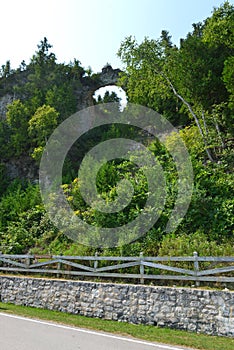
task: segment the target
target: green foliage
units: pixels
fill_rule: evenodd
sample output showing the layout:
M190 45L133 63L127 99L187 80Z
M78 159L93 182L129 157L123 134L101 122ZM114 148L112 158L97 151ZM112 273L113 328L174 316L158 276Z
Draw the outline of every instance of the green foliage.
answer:
M32 139L32 141L35 146L32 156L36 160L40 159L41 154L46 143L49 137L57 125L58 116L59 116L58 112L54 108L47 105L43 105L43 106L38 108L35 113L29 121L29 125L28 130L29 135Z
M218 244L214 241L210 241L205 233L201 231L197 231L188 235L189 234L183 233L178 235L170 234L164 237L160 245L158 252L158 256L193 256L193 252L197 252L199 256L226 256L233 255L233 248L231 244L227 243L222 243Z
M126 180L131 184L133 191L131 201L118 212L105 213L87 204L81 194L82 179L76 175L83 156L98 143L113 138L130 138L138 140L146 145L162 168L166 184L165 205L159 219L147 234L131 244L125 244L124 236L120 236L117 248L98 250L101 255L138 255L143 251L145 255L191 255L195 250L201 255L233 255L234 231L233 211L234 204L232 191L234 187L232 142L233 138L234 83L233 76L233 6L225 1L205 22L193 24L193 31L182 40L179 48L172 44L169 32L163 30L159 40L146 38L139 45L133 37L128 37L122 42L118 55L126 66L119 83L127 91L128 101L154 109L179 128L179 132L165 135L165 146L136 128L120 123L92 129L81 137L69 151L63 170L63 190L68 202L77 216L94 227L94 237L87 237L86 244L92 244L99 227L119 227L135 219L142 211L150 193L144 171L135 164L135 155L127 159L117 159L107 162L100 167L91 157L87 160L85 178L88 184L86 190L92 194L91 180L96 169L97 197L94 204L102 206L115 204L118 198L118 183L122 184L127 197L129 190L126 186ZM8 107L6 120L0 120L0 238L3 251L11 253L48 253L76 255L94 255L94 248L76 243L62 234L50 221L42 204L38 185L20 181L10 182L6 175L7 162L30 155L39 162L46 142L57 125L77 110L77 92L82 85L93 86L98 83L98 75L83 69L77 59L67 64L59 64L48 40L44 37L29 64L22 63L18 71L12 71L9 61L1 70L0 87L1 97L9 90L18 97ZM175 204L178 191L178 177L177 170L170 152L176 145L178 137L182 138L189 152L194 172L194 189L189 210L178 228L172 234L165 234L165 228ZM119 111L119 99L116 94L107 91L103 98L99 97L97 103L117 102L115 113L119 113L120 121L125 112ZM148 210L155 214L158 210L155 192L155 203ZM102 107L107 119L110 112L104 105Z
M1 183L0 190L0 198L1 196L5 192L7 187L8 187L10 180L7 175L6 167L5 164L1 163L0 164L0 185Z
M34 245L34 240L30 232L25 229L20 222L11 222L4 233L4 235L2 241L5 252L12 254L22 254L27 252L27 248Z
M224 4L219 7L214 9L212 17L208 18L205 22L204 41L210 43L211 45L215 44L216 45L226 46L230 48L234 48L234 6L227 1L225 1Z
M227 89L230 94L230 97L229 102L230 100L229 106L232 112L233 112L234 108L234 77L233 73L234 69L234 56L231 56L225 61L224 66L223 75L223 79ZM232 132L233 130L233 116L232 119L229 115L230 122L229 120L230 128L232 125Z
M3 120L1 120L0 123L0 158L2 159L6 159L12 155L12 151L10 143L12 130L7 122Z
M48 105L53 106L58 112L59 110L59 121L62 121L71 115L76 112L76 98L71 85L67 82L65 83L64 83L59 86L55 85L50 89L47 91L45 99L46 101L46 105Z
M35 113L32 117L29 122L29 133L30 135L36 143L40 144L45 143L45 142L57 124L58 113L54 108L47 105L43 105L43 106L38 108Z
M184 142L189 152L191 158L192 157L200 159L201 155L203 155L202 159L203 157L204 159L204 146L202 142L202 139L197 127L195 126L189 126L191 127L186 127L183 129L179 131L179 134L182 139Z
M188 34L186 38L181 40L180 49L172 45L168 32L163 31L160 40L146 38L140 44L131 36L125 39L121 44L118 54L125 66L125 70L119 83L126 89L129 101L150 107L162 114L175 125L193 124L195 122L199 129L204 147L209 159L213 161L220 159L220 155L216 151L216 147L222 138L221 147L225 149L225 141L233 131L233 110L233 88L233 49L230 38L234 35L233 26L233 7L227 2L218 9L214 10L213 15L204 22L193 25L193 32ZM214 112L217 108L222 108L222 114ZM229 101L229 109L227 107Z
M232 175L228 170L226 164L221 165L221 164L216 165L208 164L204 166L200 161L193 160L194 177L194 189L189 209L178 231L186 232L190 234L199 230L206 233L207 239L211 241L232 243L234 239L234 226L233 215L234 201L232 193L232 189L234 188L234 180Z
M7 112L6 121L9 126L11 132L10 139L10 145L15 156L19 156L23 153L25 153L28 148L28 131L27 133L28 125L28 121L30 116L28 108L19 100L14 100L8 107Z
M99 95L98 98L98 103L104 103L115 102L119 102L120 100L120 99L114 91L111 92L107 90L104 95L103 98Z
M16 221L20 215L28 210L41 203L41 200L39 188L40 187L29 184L25 184L19 181L15 181L10 184L5 193L1 198L0 205L0 228L5 226L9 221Z

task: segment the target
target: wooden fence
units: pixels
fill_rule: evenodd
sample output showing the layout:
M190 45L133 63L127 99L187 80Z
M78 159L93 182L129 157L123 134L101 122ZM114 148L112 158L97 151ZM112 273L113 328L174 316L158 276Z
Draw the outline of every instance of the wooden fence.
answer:
M100 278L139 279L141 284L146 280L166 280L189 281L194 281L198 286L200 282L209 282L234 283L234 257L200 257L195 251L193 256L183 257L147 257L142 254L137 257L123 257L97 256L66 256L44 255L20 255L0 254L0 271L11 273L30 274L34 273L42 275L52 274L58 277L73 276L83 276Z

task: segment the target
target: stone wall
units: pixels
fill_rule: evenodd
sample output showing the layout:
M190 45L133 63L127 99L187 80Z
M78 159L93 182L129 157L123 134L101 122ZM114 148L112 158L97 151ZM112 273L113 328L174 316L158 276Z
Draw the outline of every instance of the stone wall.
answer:
M230 336L234 336L234 292L183 288L174 288L134 285L86 282L65 280L30 278L3 276L0 279L0 297L2 302L8 302L16 304L62 311L82 315L126 322L148 324L157 326L174 328L215 335Z

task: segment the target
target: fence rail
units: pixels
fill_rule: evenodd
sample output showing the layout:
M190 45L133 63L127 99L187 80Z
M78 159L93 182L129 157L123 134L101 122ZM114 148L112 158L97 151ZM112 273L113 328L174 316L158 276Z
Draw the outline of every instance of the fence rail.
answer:
M198 286L200 282L217 282L234 283L234 257L200 257L195 251L193 256L183 257L145 257L142 253L137 257L116 257L104 256L84 256L28 255L22 255L0 254L0 271L11 273L17 273L30 274L34 273L42 275L49 274L60 276L82 276L104 278L139 279L142 284L147 280L166 280L189 281L194 281Z

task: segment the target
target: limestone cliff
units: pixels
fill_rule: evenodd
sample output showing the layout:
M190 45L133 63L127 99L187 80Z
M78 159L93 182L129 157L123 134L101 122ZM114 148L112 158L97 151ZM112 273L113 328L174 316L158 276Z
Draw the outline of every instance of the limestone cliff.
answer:
M115 85L117 82L119 74L122 71L119 69L113 69L110 64L102 68L102 72L96 73L95 75L95 79L91 79L90 77L83 77L81 80L81 84L80 88L76 90L77 102L77 111L87 107L93 105L94 101L93 100L93 95L96 90L103 87L110 85ZM1 96L0 93L0 119L5 119L7 109L7 105L12 103L13 100L18 98L17 93L14 92L14 76L9 85L6 93ZM19 76L15 84L22 83L27 83L27 75L25 72L21 72L20 77L23 77L21 82Z
M93 75L93 77L85 76L81 78L79 87L75 89L76 105L77 112L78 111L93 105L94 101L93 96L96 90L102 87L110 85L116 85L120 71L119 69L113 69L110 65L106 65L101 72ZM14 100L22 97L17 94L17 87L22 86L28 82L30 78L30 71L25 70L16 74L13 74L4 80L0 81L0 120L6 119L7 105L11 104ZM19 157L12 157L9 159L0 158L0 162L5 168L7 175L11 180L17 178L25 178L35 181L38 176L38 167L30 156L31 155L23 155Z

